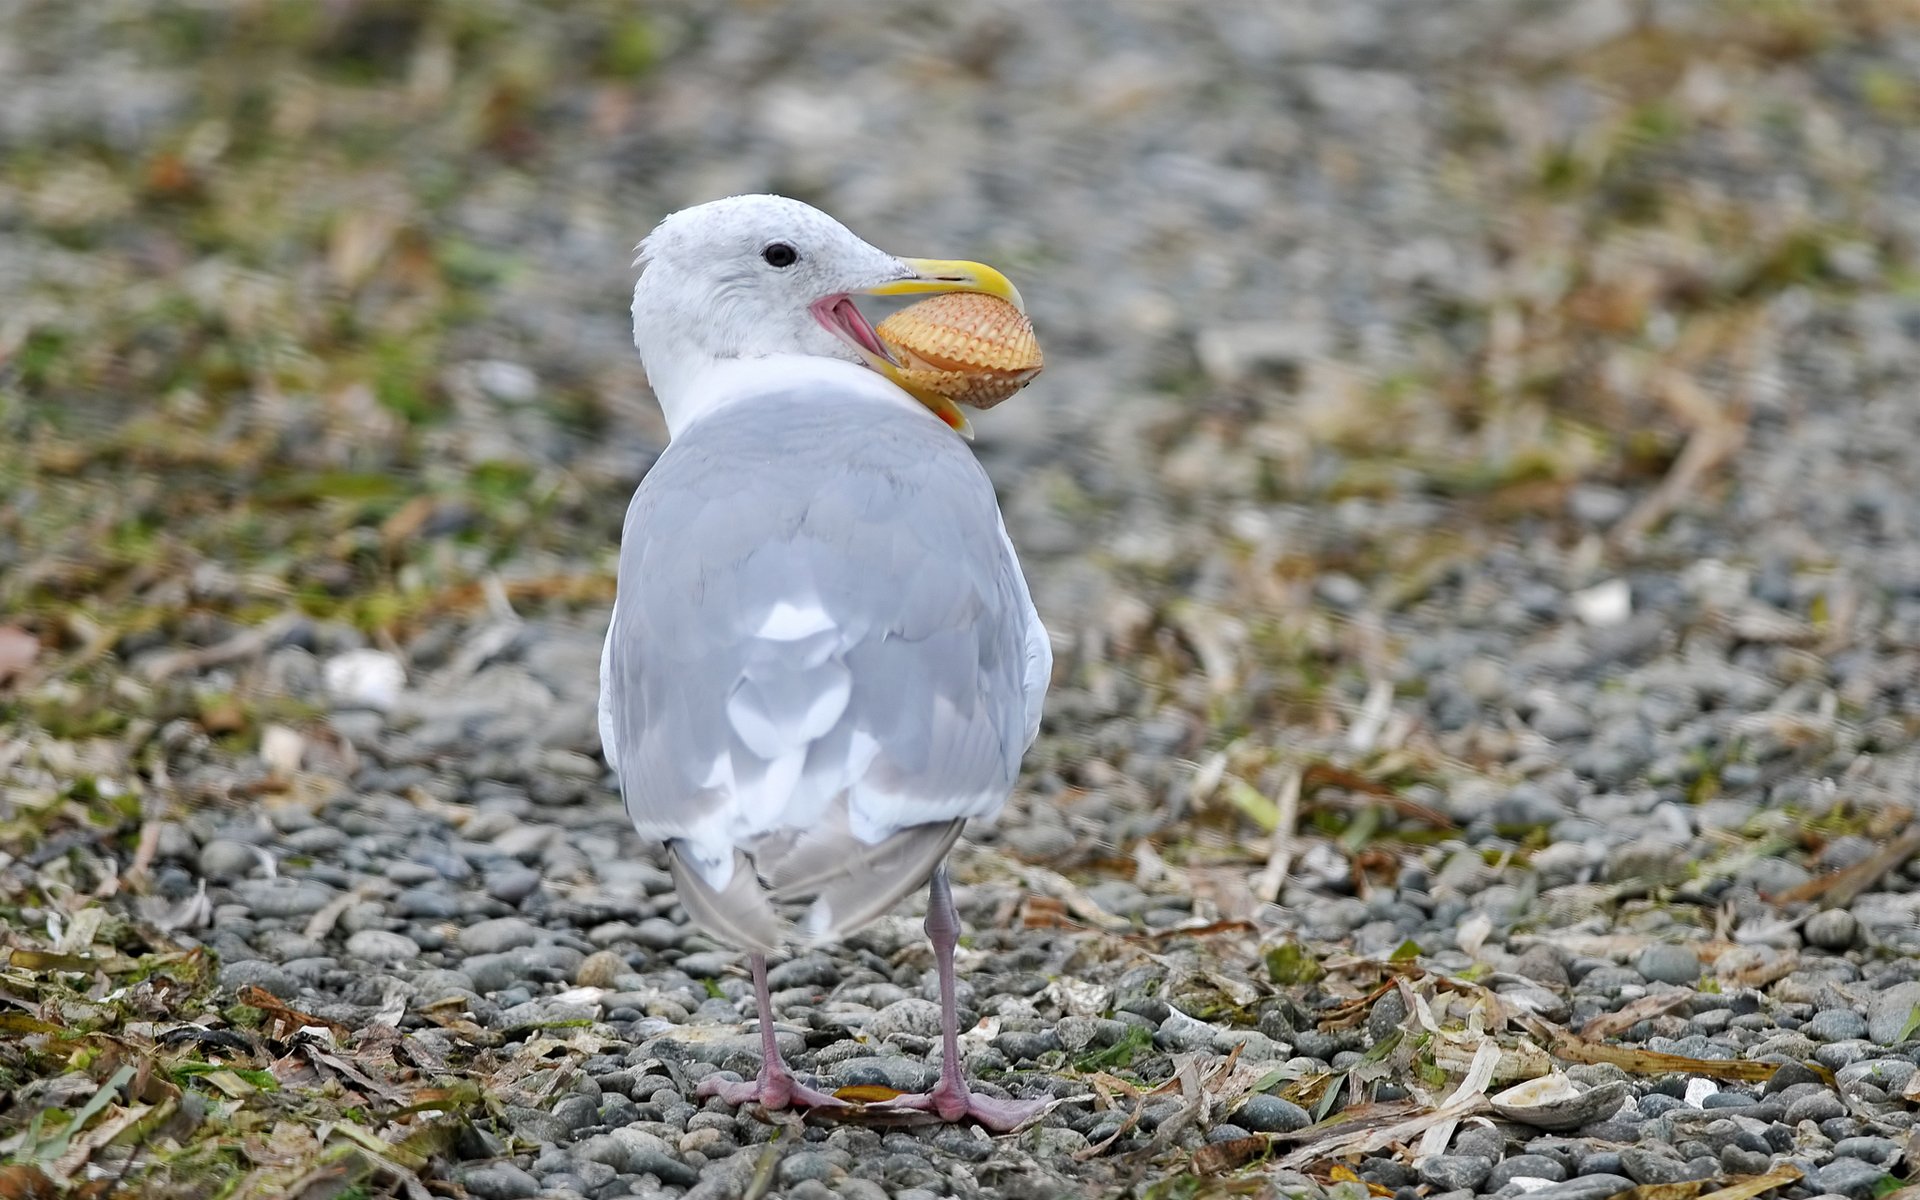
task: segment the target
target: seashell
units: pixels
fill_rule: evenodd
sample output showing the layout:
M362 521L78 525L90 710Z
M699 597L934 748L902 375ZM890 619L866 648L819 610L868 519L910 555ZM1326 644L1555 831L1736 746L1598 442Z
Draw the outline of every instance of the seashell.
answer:
M1007 301L983 293L942 293L892 314L874 328L877 336L899 363L896 379L904 385L979 409L990 408L1019 391L1039 373L1044 362L1032 326L1026 315Z
M1557 1072L1521 1083L1489 1097L1491 1107L1500 1115L1515 1122L1550 1131L1570 1130L1612 1116L1626 1100L1630 1086L1625 1081L1614 1081L1583 1089L1563 1073Z

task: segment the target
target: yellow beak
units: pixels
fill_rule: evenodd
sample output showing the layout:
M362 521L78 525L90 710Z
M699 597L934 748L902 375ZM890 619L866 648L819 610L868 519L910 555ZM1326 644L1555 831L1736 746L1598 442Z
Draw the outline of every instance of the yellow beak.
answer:
M864 294L880 296L898 296L962 292L983 293L1006 301L1022 312L1026 310L1017 289L1003 273L987 265L971 261L903 258L902 262L915 272L912 276L867 289ZM967 416L949 399L910 385L903 379L895 365L889 362L878 362L873 365L882 374L917 398L945 423L966 438L972 439L973 431Z
M869 289L867 295L893 296L956 292L987 293L1008 302L1024 313L1024 303L1017 289L1005 275L990 266L971 261L904 258L902 262L915 271L913 276Z

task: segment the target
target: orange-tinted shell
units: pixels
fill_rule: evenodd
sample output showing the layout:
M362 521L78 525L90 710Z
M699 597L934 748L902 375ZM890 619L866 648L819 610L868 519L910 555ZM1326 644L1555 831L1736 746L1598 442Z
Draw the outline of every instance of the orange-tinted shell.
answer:
M911 386L978 409L990 408L1019 391L1038 374L1044 363L1030 320L1011 303L983 293L942 293L894 313L876 327L876 334L901 364L900 377Z

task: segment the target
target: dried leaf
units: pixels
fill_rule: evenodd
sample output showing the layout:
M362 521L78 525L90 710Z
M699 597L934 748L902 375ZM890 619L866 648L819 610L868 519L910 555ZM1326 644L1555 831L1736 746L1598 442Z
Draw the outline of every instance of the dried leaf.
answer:
M329 1030L341 1037L350 1036L353 1031L343 1024L293 1008L263 989L253 985L247 985L238 990L237 997L240 1003L259 1009L275 1024L277 1035L285 1037L305 1027L316 1027Z
M1501 1058L1501 1047L1490 1037L1481 1041L1465 1075L1456 1089L1441 1106L1442 1111L1461 1108L1476 1099L1483 1099ZM1423 1131L1421 1142L1416 1152L1416 1160L1439 1154L1444 1151L1457 1125L1457 1117L1449 1117L1433 1124Z
M1762 1082L1772 1077L1782 1064L1747 1060L1709 1060L1627 1047L1613 1046L1589 1041L1536 1017L1521 1015L1517 1019L1549 1044L1555 1056L1574 1062L1616 1065L1629 1072L1641 1074L1689 1074L1749 1082Z
M13 1012L0 1013L0 1033L10 1034L18 1036L33 1034L55 1034L63 1032L63 1027L25 1013Z
M1512 1083L1544 1076L1553 1069L1553 1057L1529 1040L1522 1038L1513 1046L1497 1045L1498 1056L1493 1073L1493 1082ZM1468 1071L1483 1042L1481 1039L1450 1032L1440 1032L1431 1041L1431 1052L1435 1065L1451 1073Z
M1271 1139L1258 1136L1249 1136L1208 1144L1195 1151L1189 1162L1193 1172L1200 1175L1218 1174L1243 1167L1264 1157L1271 1144Z
M55 1200L57 1192L54 1182L37 1166L21 1164L0 1167L0 1200Z
M1797 1182L1803 1178L1803 1171L1791 1164L1782 1164L1766 1174L1743 1179L1727 1187L1707 1194L1700 1200L1750 1200L1768 1190Z
M906 1093L888 1086L868 1084L870 1085L852 1085L836 1089L833 1094L835 1098L858 1104L877 1104L892 1100Z
M1579 1036L1594 1040L1600 1040L1621 1034L1641 1021L1666 1014L1686 1005L1693 998L1691 992L1683 990L1644 996L1629 1003L1616 1012L1601 1014L1587 1021L1579 1031Z
M9 961L11 966L25 970L39 972L61 971L72 972L91 972L100 962L89 955L22 949L15 949L10 952Z
M1887 874L1920 853L1920 824L1909 828L1894 841L1861 862L1802 884L1773 898L1776 903L1784 905L1820 899L1826 907L1844 907Z
M1615 1193L1608 1200L1695 1200L1712 1184L1708 1179L1658 1184L1644 1184Z
M57 1164L66 1156L72 1139L83 1131L90 1121L112 1103L120 1089L133 1078L136 1069L130 1065L123 1065L104 1083L99 1086L80 1109L52 1139L37 1148L33 1156L43 1162ZM60 1172L57 1165L54 1169L59 1178L64 1178L72 1171ZM72 1169L77 1169L81 1162L76 1162Z

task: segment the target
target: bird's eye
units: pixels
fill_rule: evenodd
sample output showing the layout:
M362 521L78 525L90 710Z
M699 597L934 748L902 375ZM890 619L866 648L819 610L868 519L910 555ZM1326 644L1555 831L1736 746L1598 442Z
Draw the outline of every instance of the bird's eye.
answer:
M775 242L764 248L762 256L769 265L778 268L786 268L798 261L799 253L792 245L782 242Z

